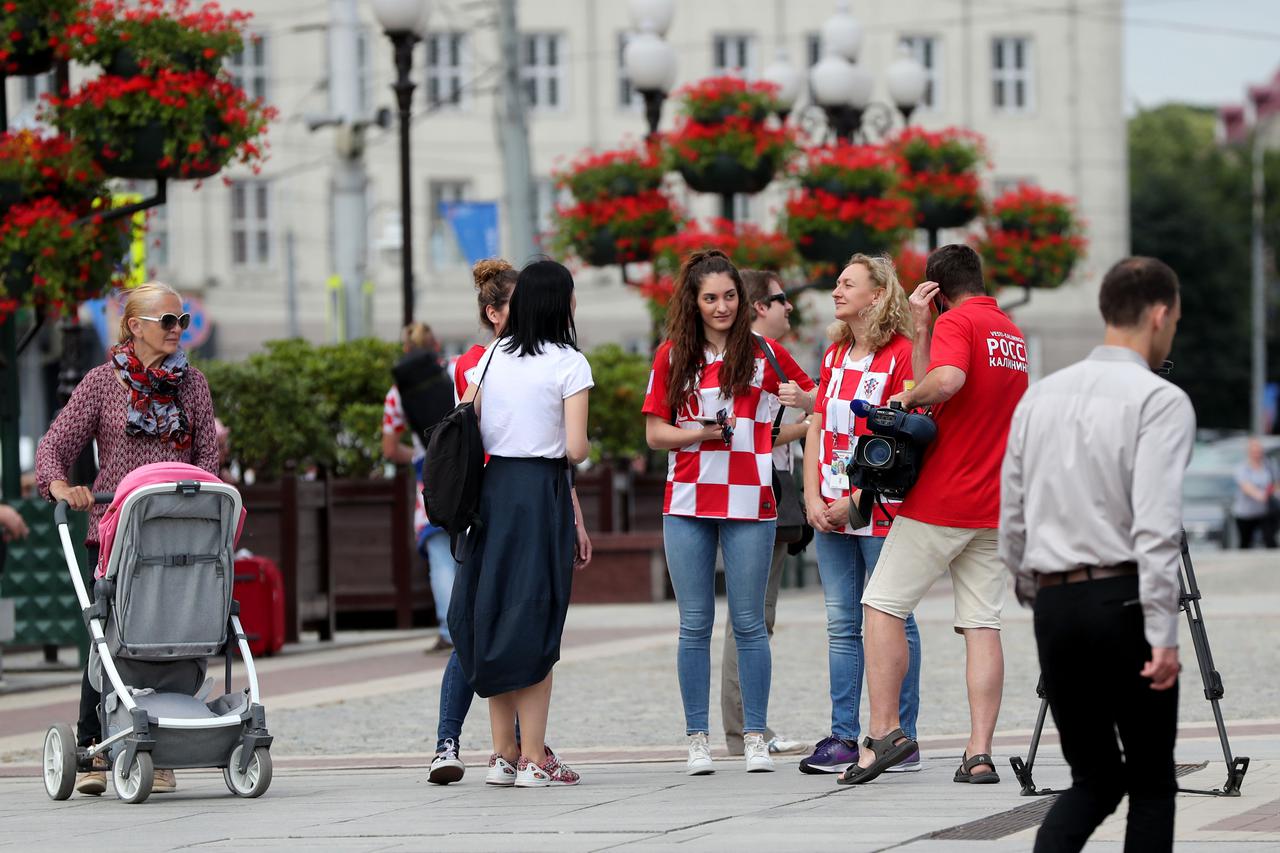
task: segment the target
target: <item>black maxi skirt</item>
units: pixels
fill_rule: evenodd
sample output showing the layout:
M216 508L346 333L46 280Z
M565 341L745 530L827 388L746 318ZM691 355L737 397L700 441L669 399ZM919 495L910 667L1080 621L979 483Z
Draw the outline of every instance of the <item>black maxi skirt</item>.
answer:
M470 556L458 567L448 614L449 628L464 675L477 696L488 697L537 684L543 680L560 657L560 646L571 590L576 537L568 467L565 459L494 457L485 466L479 510L483 525L470 544L474 546Z

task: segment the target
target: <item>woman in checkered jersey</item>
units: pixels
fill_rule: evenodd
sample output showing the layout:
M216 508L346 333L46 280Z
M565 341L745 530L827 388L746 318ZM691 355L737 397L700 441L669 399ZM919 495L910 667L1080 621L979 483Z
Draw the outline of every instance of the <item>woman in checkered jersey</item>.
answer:
M868 432L865 419L853 419L849 404L856 398L882 406L912 378L911 326L907 298L890 259L855 254L842 271L832 292L836 320L828 330L833 342L823 357L816 402L804 453L805 502L808 517L815 530L815 545L827 612L832 730L799 765L803 773L839 773L858 760L859 710L863 674L862 613L861 598L893 519L880 505L873 506L858 488L851 492L846 467L858 436ZM908 670L900 695L900 716L904 730L914 739L919 705L920 637L913 615L906 622L909 652ZM918 753L892 769L899 772L921 769Z
M773 341L752 336L752 313L739 272L721 251L711 250L691 254L682 265L668 310L667 340L657 349L644 406L648 446L669 451L663 525L666 558L680 613L677 667L689 741L688 774L701 775L713 772L708 736L710 642L714 621L716 552L723 552L728 602L737 646L744 719L744 752L748 772L773 770L765 735L772 664L765 621L765 596L776 525L776 508L772 485L773 416L780 390L792 381L806 392L815 387L787 351ZM786 376L776 375L760 346L771 347Z

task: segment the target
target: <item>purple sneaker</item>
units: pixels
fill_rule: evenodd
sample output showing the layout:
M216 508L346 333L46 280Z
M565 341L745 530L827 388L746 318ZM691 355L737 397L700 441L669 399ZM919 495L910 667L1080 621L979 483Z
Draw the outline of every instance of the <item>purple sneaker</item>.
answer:
M858 760L858 749L856 743L838 738L834 736L830 736L817 743L812 754L801 761L799 766L800 772L807 774L840 773Z
M922 769L921 759L919 750L918 749L897 765L895 765L885 770L886 773L898 773L917 772Z

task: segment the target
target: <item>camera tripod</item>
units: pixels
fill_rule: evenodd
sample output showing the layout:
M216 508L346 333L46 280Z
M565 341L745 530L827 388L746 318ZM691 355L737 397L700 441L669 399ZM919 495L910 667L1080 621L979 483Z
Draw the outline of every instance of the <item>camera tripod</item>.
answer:
M1186 614L1206 699L1210 702L1228 774L1226 781L1221 788L1206 790L1179 788L1179 792L1217 796L1240 796L1242 783L1250 762L1248 757L1234 755L1231 750L1220 705L1225 692L1221 677L1215 667L1200 607L1201 594L1195 576L1184 529L1180 537L1181 555L1179 576L1180 588L1179 606ZM1048 704L1042 674L1036 689L1037 695L1041 700L1036 723L1025 762L1019 757L1012 757L1010 761L1024 796L1055 794L1062 791L1046 788L1037 788L1032 775L1036 756L1048 710Z

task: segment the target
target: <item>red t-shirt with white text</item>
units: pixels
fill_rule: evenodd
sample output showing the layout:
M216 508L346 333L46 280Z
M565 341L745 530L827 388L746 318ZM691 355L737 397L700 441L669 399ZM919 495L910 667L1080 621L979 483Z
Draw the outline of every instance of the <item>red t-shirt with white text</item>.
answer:
M941 366L953 366L965 372L965 384L951 399L933 408L939 434L927 451L919 480L907 495L899 512L903 516L934 525L967 528L997 528L999 514L1000 472L1014 409L1028 386L1027 350L1022 333L992 297L976 296L939 316L931 340L929 372Z
M709 353L696 390L676 414L675 425L692 431L704 428L699 418L713 419L721 408L737 418L730 447L718 438L669 451L663 514L670 515L757 521L777 518L772 484L772 431L780 380L757 349L754 372L747 393L727 399L722 396L718 377L724 356ZM671 423L672 413L666 402L671 363L671 342L666 340L656 352L642 411ZM814 388L814 383L782 346L766 338L788 380L795 381L805 392Z

